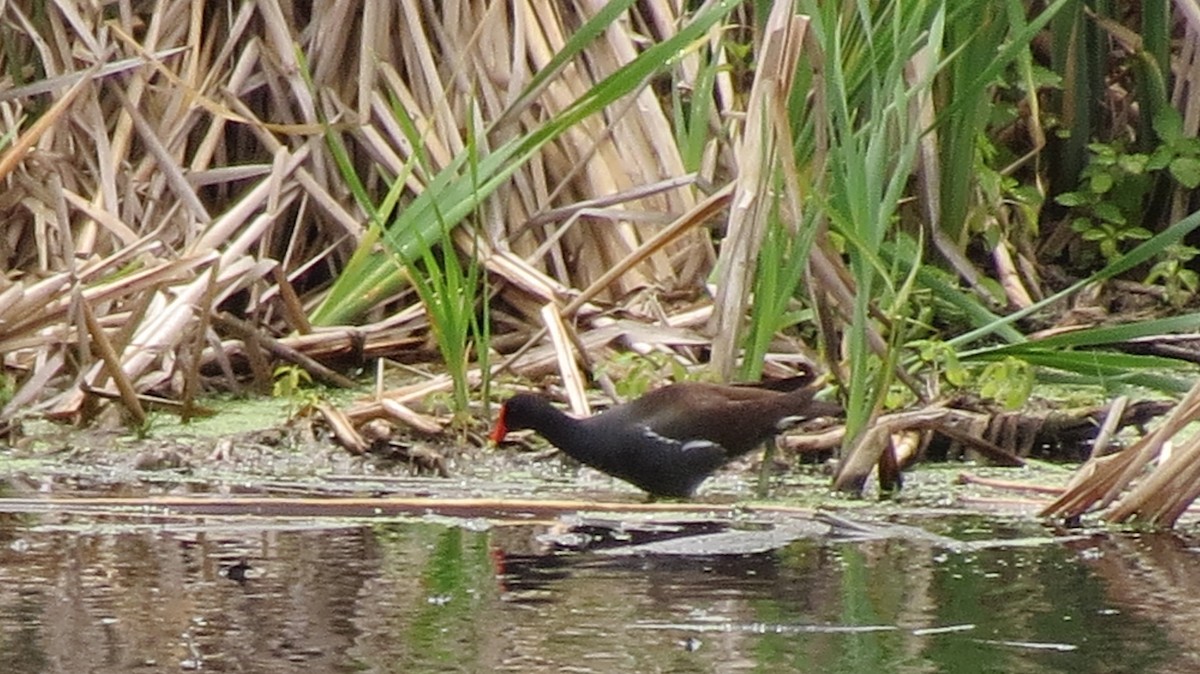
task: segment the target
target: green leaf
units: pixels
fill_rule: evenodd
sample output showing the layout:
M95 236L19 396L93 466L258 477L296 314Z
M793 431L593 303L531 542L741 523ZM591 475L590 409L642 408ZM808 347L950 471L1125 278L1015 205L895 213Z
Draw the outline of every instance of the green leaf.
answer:
M1092 163L1101 167L1110 167L1116 165L1118 158L1117 148L1110 144L1098 143L1094 143L1089 146L1093 149L1096 154L1092 159Z
M1099 246L1101 254L1109 263L1119 258L1119 251L1114 239L1109 237L1105 237L1099 240Z
M946 380L954 386L959 387L963 386L967 383L968 377L968 371L961 363L954 351L948 347L945 347L944 362Z
M1137 339L1167 334L1186 333L1200 330L1200 313L1192 313L1184 315L1117 325L1089 328L1057 334L1046 338L1020 344L995 347L960 355L964 357L979 355L983 353L1006 354L1024 353L1031 348L1047 351L1060 350L1089 346L1097 346L1127 342Z
M1133 227L1119 231L1118 238L1124 240L1143 240L1148 239L1153 236L1152 232L1142 227Z
M1109 174L1105 172L1093 174L1090 180L1089 188L1093 193L1100 194L1106 193L1112 189L1114 182L1113 177Z
M1031 79L1035 89L1050 88L1061 88L1062 84L1062 76L1058 73L1046 67L1036 64L1032 64L1031 69L1032 78Z
M1170 146L1162 145L1157 148L1152 154L1147 162L1146 168L1151 171L1164 169L1168 166L1176 154Z
M1032 391L1034 376L1032 368L1028 362L1017 358L1009 357L1003 360L989 364L981 375L980 394L994 400L1010 410L1017 409L1024 405Z
M1200 287L1200 275L1196 271L1183 269L1178 272L1178 280L1181 285L1193 292L1196 292Z
M1194 189L1200 185L1200 159L1193 157L1178 157L1170 162L1169 169L1172 176L1183 186L1189 189Z
M1132 175L1140 175L1144 173L1149 159L1147 155L1140 153L1134 153L1121 156L1118 161L1118 166L1126 172Z
M1183 137L1183 122L1182 117L1176 109L1167 106L1160 109L1154 117L1152 124L1154 130L1162 141L1168 145L1173 145Z
M1184 262L1188 261L1194 258L1200 253L1200 249L1194 247L1181 244L1176 244L1168 247L1165 253L1168 257Z
M1011 198L1021 203L1028 204L1039 204L1043 202L1043 196L1040 190L1034 185L1016 185L1010 189L1009 193Z
M1177 263L1173 261L1164 260L1153 265L1146 277L1143 283L1147 285L1152 285L1159 280L1168 278L1174 274Z
M1097 231L1091 219L1087 218L1076 218L1071 225L1072 230L1078 233L1085 234L1093 231Z
M1190 136L1180 140L1174 147L1177 154L1181 155L1196 156L1200 156L1200 138Z
M1055 201L1060 204L1069 207L1075 207L1082 206L1088 203L1088 199L1082 194L1078 192L1066 192L1059 195L1055 198Z
M1119 225L1124 225L1127 221L1116 204L1109 202L1103 202L1095 205L1093 212L1104 221Z

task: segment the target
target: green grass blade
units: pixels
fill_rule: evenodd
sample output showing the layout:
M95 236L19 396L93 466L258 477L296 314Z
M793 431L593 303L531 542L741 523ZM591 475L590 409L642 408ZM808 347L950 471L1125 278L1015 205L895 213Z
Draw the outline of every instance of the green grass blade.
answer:
M997 332L1003 327L1043 309L1069 296L1089 284L1112 278L1132 269L1163 252L1171 245L1177 242L1200 225L1200 211L1197 211L1156 235L1140 244L1126 254L1089 277L1077 282L1057 293L1024 309L1008 315L994 322L958 336L947 342L953 346L960 348Z
M1068 351L1050 350L1023 345L1013 347L1003 355L994 352L981 354L969 360L987 361L998 360L1011 356L1019 358L1039 368L1047 368L1074 373L1083 377L1082 381L1108 387L1115 385L1138 386L1170 393L1185 393L1194 385L1196 374L1193 367L1191 374L1175 377L1165 373L1181 370L1180 361L1162 357L1099 351Z

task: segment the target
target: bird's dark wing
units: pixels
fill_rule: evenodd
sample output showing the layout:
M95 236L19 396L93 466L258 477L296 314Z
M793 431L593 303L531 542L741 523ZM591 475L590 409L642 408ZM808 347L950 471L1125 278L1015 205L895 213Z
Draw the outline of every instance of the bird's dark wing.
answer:
M706 440L722 446L731 457L750 451L777 431L777 423L785 417L803 415L803 410L811 400L812 391L795 391L787 394L772 390L749 387L735 387L701 383L686 383L653 392L623 407L627 414L658 435L683 441Z

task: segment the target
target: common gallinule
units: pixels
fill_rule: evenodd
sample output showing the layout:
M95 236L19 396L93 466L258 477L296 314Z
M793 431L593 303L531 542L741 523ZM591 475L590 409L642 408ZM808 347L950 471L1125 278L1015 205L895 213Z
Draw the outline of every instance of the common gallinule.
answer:
M657 389L636 400L616 406L588 418L574 418L557 409L545 397L527 393L516 394L503 405L490 439L498 444L510 430L533 429L565 453L587 465L628 482L655 496L689 497L710 474L735 457L746 454L774 436L792 420L841 414L840 406L813 400L812 375L807 375L755 384L723 385L688 381Z

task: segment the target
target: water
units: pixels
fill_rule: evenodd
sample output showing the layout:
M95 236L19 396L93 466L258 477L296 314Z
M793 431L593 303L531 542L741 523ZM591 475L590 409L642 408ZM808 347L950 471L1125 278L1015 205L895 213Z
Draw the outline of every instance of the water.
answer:
M1013 543L961 548L921 537L862 540L804 538L772 552L738 555L628 554L612 541L585 551L564 550L560 544L574 540L560 522L495 525L414 520L362 521L171 518L0 514L0 672L591 672L1187 672L1200 670L1200 551L1178 536L1095 535L1031 544L1021 538L1048 534L1035 522L995 524L972 517L942 517L913 522L929 531L961 540L1013 538Z

